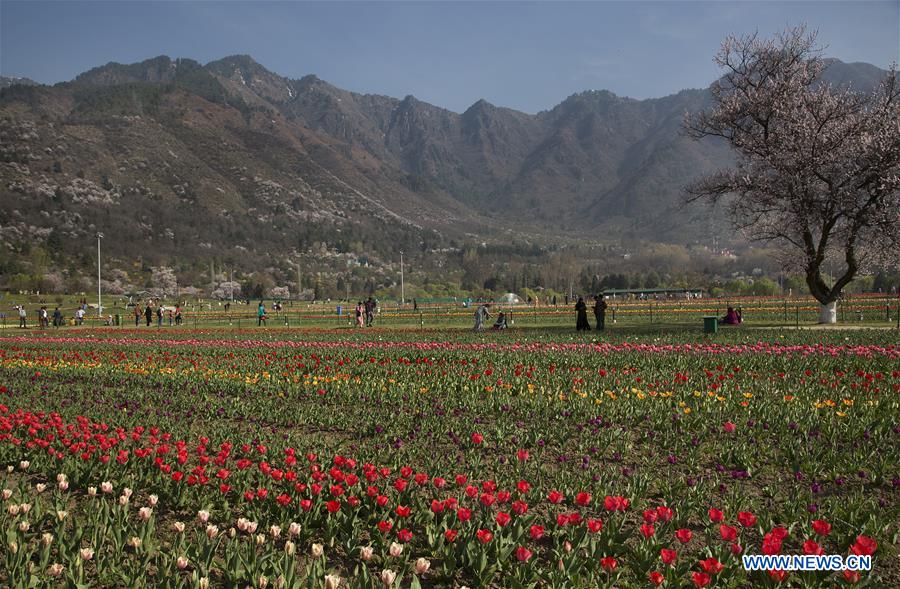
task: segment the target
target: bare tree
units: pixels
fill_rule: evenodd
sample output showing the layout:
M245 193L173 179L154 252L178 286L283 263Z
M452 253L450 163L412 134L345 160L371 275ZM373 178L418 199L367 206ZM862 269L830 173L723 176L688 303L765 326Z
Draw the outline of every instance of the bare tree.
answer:
M767 40L754 35L726 38L714 61L726 72L711 88L713 107L696 115L685 117L685 129L694 138L719 137L728 142L738 155L736 167L705 177L688 188L689 200L707 199L716 202L726 197L732 222L752 239L774 242L782 248L785 265L803 272L810 292L822 304L821 322L836 322L835 304L845 286L865 268L896 264L900 239L900 97L895 64L877 90L869 94L832 86L820 77L826 66L813 34L798 26ZM823 266L828 259L837 260L837 275L828 280L823 274Z

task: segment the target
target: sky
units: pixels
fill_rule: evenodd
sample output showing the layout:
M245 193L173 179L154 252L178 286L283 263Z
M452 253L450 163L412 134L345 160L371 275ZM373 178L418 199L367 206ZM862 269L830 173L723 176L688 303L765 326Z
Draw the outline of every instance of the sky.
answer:
M721 74L711 60L725 35L758 32L766 36L802 22L817 30L828 55L848 62L865 61L883 68L900 59L900 1L768 1L492 2L297 2L240 1L162 2L125 1L111 2L0 0L0 75L28 77L43 83L66 81L91 68L110 62L131 63L160 55L191 58L204 63L232 54L249 54L269 70L294 79L312 73L333 84L352 91L402 97L408 95L461 113L478 99L531 113L549 109L573 93L601 89L640 99L669 95L685 88L705 87Z

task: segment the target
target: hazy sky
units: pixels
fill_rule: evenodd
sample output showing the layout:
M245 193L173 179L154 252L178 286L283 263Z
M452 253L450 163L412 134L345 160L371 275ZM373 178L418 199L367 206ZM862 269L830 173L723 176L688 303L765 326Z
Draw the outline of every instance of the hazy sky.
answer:
M572 93L590 89L608 89L618 94L639 98L664 96L688 87L705 87L719 74L711 59L725 34L758 31L767 35L803 21L817 30L830 55L846 61L866 61L885 68L900 55L900 0L879 1L727 2L476 2L136 2L26 1L0 0L0 74L7 76L26 76L47 84L68 80L84 70L113 61L129 63L160 55L192 58L204 63L230 54L247 53L272 71L292 78L312 73L348 90L402 97L410 93L423 100L461 112L478 99L531 112L548 109Z

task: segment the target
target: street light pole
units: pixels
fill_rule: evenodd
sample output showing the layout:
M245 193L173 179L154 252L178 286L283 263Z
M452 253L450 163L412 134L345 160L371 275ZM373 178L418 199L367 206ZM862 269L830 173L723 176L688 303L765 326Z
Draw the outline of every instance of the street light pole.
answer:
M102 315L101 280L101 268L100 245L100 241L103 237L103 233L97 233L97 246L98 268L98 320Z
M235 302L234 301L233 284L233 269L231 269L230 272L230 277L229 281L230 287L231 303Z
M403 253L404 252L400 251L401 276L401 306L405 305L405 293L404 274Z

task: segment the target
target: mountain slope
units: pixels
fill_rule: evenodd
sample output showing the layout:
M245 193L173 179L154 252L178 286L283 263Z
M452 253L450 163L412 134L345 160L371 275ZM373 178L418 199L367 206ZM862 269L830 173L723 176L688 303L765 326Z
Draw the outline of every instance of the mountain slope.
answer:
M723 225L705 210L681 206L683 186L698 175L730 163L731 154L722 143L689 141L679 132L683 115L709 104L706 90L686 90L668 97L638 101L600 90L574 94L552 109L532 115L478 101L460 115L408 96L403 99L345 91L311 75L298 80L278 76L243 54L200 65L194 60L159 57L129 65L111 63L85 72L71 82L49 87L18 83L3 88L0 103L0 240L13 250L31 242L66 252L83 248L95 231L103 231L118 255L163 260L173 256L226 258L249 264L262 264L272 257L299 254L317 242L335 250L388 256L398 248L423 250L456 241L565 236L607 241L628 238L686 243ZM867 64L845 64L834 60L825 75L833 83L869 89L883 72Z

